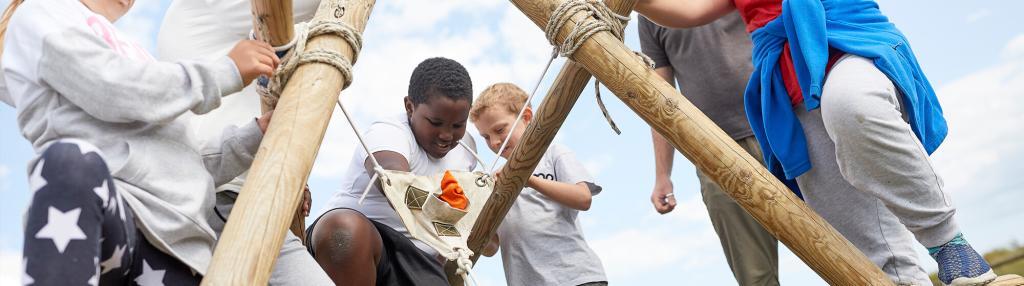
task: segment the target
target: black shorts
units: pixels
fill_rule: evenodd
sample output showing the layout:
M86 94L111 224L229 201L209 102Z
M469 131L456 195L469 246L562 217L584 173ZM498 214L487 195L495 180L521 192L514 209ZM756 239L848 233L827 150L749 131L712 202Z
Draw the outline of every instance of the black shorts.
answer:
M377 266L376 285L432 285L445 286L449 285L441 262L434 257L422 251L408 238L401 233L386 225L367 218L373 224L380 236L383 246L381 258ZM313 228L324 215L320 215L306 230L305 243L310 254L315 256L315 250L311 241ZM323 214L336 210L349 208L338 208L329 210Z

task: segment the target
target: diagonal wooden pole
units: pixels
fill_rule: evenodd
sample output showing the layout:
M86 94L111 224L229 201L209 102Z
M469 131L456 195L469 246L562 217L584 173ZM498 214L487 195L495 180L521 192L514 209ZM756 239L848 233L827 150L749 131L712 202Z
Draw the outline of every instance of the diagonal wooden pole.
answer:
M274 47L279 47L288 45L294 38L293 2L290 0L253 0L251 3L253 18L253 28L255 39L266 42ZM289 228L301 241L305 242L305 217L298 209ZM264 113L274 108L260 100L261 110Z
M309 174L345 80L344 76L331 65L310 62L299 67L283 91L267 133L264 137L234 209L217 246L209 269L203 281L203 285L266 285L284 239L284 235L300 200L302 188ZM341 19L362 33L374 4L375 0L322 0L314 19L325 20ZM337 51L350 60L355 56L355 52L340 36L329 34L308 39L307 50L321 49Z
M474 253L472 260L477 262L480 251L492 236L524 187L527 180L533 172L590 80L593 76L582 65L570 60L564 64L541 104L534 111L534 118L527 127L517 146L510 154L508 162L503 166L501 172L502 176L497 179L491 195L477 219L468 240L468 245ZM626 15L631 12L637 0L606 0L605 4L617 14ZM455 274L457 266L454 262L448 262L445 269L451 285L463 285L461 277Z
M676 90L642 62L619 40L607 32L600 32L587 39L571 58L579 63L596 76L628 106L695 164L697 168L717 182L736 201L825 280L832 285L894 285L884 273L825 221L799 199ZM510 0L539 27L544 28L553 11L563 1L555 0ZM562 42L577 22L584 20L584 16L578 14L558 32L556 39Z

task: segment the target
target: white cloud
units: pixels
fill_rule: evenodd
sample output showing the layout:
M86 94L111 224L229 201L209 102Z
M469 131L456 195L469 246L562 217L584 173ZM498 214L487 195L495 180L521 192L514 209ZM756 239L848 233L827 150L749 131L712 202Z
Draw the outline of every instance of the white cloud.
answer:
M22 271L22 256L20 251L14 251L7 249L0 250L0 285L21 285Z
M474 91L478 92L488 85L500 81L510 81L521 85L533 81L547 58L547 45L537 28L509 4L498 1L477 1L462 0L441 2L417 1L402 4L382 3L375 8L364 33L365 44L354 70L354 84L340 96L362 131L375 119L403 112L402 99L407 93L407 84L413 68L424 59L440 56L451 58L464 64L473 79ZM347 168L354 148L358 147L352 132L340 111L336 109L312 174L320 178L337 177ZM498 15L499 19L481 19L456 26L446 22L446 18L474 14ZM485 25L487 20L501 23L497 32Z
M602 172L614 162L614 157L609 154L601 154L594 157L587 158L582 160L582 163L585 169L589 172L591 176L596 178L600 176Z
M1010 40L1002 52L1002 58L1009 60L1021 60L1024 56L1024 34L1019 34Z
M155 47L156 43L155 38L159 30L160 20L163 16L164 10L169 0L141 0L135 2L134 6L122 17L115 23L119 30L140 44L144 48L151 52L156 51Z
M1024 33L1010 41L1004 49L1005 62L972 73L939 88L938 92L950 130L946 141L933 156L936 167L945 180L947 189L954 193L969 190L975 193L990 191L1004 191L1008 184L1019 182L1019 178L1012 174L1023 168L1024 151L1019 147L1024 138L1024 56Z
M714 232L707 228L695 231L684 232L676 228L672 231L668 224L663 227L632 228L619 231L611 235L590 240L590 245L599 256L610 280L615 281L634 281L640 275L661 269L683 267L697 267L712 263L724 263L717 244L717 239Z
M982 8L975 11L971 13L966 16L966 22L969 23L974 23L978 21L988 17L992 14L990 10L986 8Z
M10 168L6 165L4 165L0 164L0 193L6 192L8 189L10 184L8 178L8 176L10 172Z

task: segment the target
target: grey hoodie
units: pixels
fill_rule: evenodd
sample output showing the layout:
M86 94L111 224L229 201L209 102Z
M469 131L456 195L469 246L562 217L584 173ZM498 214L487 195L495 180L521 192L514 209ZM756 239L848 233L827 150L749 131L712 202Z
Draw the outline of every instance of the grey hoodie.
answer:
M219 148L200 149L188 129L188 121L180 116L188 112L204 114L219 106L221 97L241 90L242 84L235 64L227 57L206 61L157 62L143 48L127 39L105 18L92 12L76 0L25 1L10 20L2 59L4 79L17 112L18 125L38 154L52 141L71 137L92 143L100 149L115 179L117 191L133 209L142 231L149 242L181 260L200 273L205 273L217 238L207 222L207 212L213 208L214 186L228 181L246 170L251 163L262 136L255 122L239 128L230 127L225 130Z

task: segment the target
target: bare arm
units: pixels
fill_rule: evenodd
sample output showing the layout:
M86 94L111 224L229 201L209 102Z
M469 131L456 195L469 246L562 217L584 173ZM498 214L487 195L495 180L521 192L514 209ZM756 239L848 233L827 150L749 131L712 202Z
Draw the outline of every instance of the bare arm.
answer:
M665 138L653 129L651 129L656 167L654 190L652 191L651 200L657 212L663 214L671 212L677 204L674 196L668 196L673 193L673 184L671 180L671 174L675 150ZM673 74L674 72L671 66L664 66L655 69L656 73L672 85L675 86Z
M399 153L392 151L378 151L373 153L373 155L378 161L383 169L388 170L402 171L409 172L411 169L407 160L404 156ZM372 178L372 174L375 174L374 165L369 156L364 160L364 167L368 173ZM375 182L369 182L376 184L380 182L380 178ZM383 190L383 188L379 188L377 189Z
M554 201L571 208L584 211L589 210L592 200L592 195L590 189L586 183L582 182L571 184L539 178L531 175L527 182L528 186L536 190Z
M635 7L636 11L658 24L663 26L675 28L695 27L709 23L723 16L732 11L735 7L732 0L640 0Z

